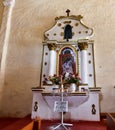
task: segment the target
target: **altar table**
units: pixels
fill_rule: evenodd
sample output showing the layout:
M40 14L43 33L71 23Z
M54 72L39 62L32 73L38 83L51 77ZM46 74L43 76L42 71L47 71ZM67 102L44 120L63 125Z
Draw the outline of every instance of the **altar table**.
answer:
M96 121L100 121L100 116L99 99L99 92L91 92L87 93L69 93L64 95L64 101L68 101L68 105L69 109L64 115L64 119L75 120L83 120ZM55 120L60 119L61 114L56 112L54 112L54 103L55 101L59 101L61 97L60 96L59 94L55 94L51 93L43 92L41 90L37 89L32 89L33 93L33 97L32 110L31 118L34 119L37 117L40 117L41 119L50 120Z

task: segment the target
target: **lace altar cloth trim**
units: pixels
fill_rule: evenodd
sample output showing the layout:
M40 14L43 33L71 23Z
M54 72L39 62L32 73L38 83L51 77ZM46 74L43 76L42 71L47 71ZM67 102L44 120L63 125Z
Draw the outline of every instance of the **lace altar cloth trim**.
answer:
M88 100L89 96L90 95L85 95L87 96L64 96L63 100L64 98L64 101L68 101L68 107L70 108L74 108L79 106ZM61 101L61 96L43 96L43 98L47 104L49 108L53 110L55 101Z

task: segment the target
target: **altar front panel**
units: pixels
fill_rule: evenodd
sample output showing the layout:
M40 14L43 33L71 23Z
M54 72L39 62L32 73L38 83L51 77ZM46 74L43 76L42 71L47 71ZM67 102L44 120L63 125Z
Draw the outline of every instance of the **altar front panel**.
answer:
M99 93L95 92L91 92L87 95L79 95L73 94L64 96L64 100L67 101L68 101L69 106L68 104L69 110L64 115L64 119L74 120L85 120L94 121L98 121L100 120L99 103ZM32 113L31 118L33 119L37 117L41 117L39 118L47 120L50 119L51 120L61 119L61 114L57 112L54 112L54 102L60 100L60 96L56 96L51 94L47 95L49 94L40 93L39 91L33 91L33 96ZM38 108L36 111L35 109L36 101L37 103Z

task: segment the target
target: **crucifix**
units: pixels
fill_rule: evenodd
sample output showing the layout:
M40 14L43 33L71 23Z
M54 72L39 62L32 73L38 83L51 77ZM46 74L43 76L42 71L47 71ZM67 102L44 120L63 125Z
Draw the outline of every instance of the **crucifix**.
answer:
M68 18L69 16L70 10L68 9L66 10L67 16Z

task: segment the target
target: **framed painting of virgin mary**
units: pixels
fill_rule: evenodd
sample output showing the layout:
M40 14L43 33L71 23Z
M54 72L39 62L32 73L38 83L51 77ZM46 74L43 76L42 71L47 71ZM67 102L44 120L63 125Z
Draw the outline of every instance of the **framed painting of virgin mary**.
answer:
M65 47L60 51L59 56L59 75L63 75L67 73L74 74L78 73L76 72L77 68L77 55L74 49L70 47Z

